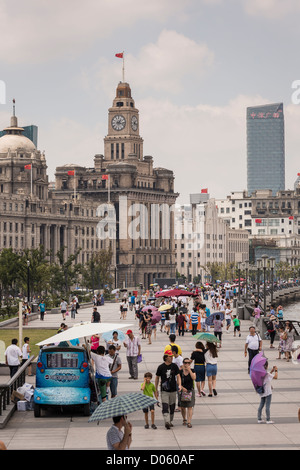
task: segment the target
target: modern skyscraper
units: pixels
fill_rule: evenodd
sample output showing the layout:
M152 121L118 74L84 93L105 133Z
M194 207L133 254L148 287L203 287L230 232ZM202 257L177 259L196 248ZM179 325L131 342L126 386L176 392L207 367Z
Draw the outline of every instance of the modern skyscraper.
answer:
M249 196L254 190L271 189L274 196L278 190L285 190L285 154L284 131L284 124L283 103L272 104L252 107L247 107L247 185Z

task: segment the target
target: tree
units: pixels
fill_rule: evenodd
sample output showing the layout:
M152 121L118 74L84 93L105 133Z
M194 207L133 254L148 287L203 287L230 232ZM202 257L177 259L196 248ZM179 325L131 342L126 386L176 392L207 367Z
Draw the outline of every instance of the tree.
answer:
M65 260L65 248L63 245L56 254L58 262L50 265L50 283L51 289L55 291L60 293L64 293L66 299L70 294L71 290L71 286L75 283L81 271L81 265L75 262L78 255L80 251L80 249L75 252L75 254L71 255Z
M20 261L21 257L10 248L8 249L3 249L0 254L0 272L1 294L2 299L2 290L4 293L7 297L9 293L12 288L17 285L20 279L20 270L21 272Z
M96 285L100 289L106 284L111 284L112 280L112 277L110 273L110 269L112 257L112 250L110 246L108 249L102 249L97 252L93 253L91 259L87 262L83 268L82 272L83 280L86 286L90 289L94 290Z
M46 257L49 253L45 253L44 248L42 245L38 248L34 249L25 249L20 257L20 279L22 284L23 290L27 290L28 272L29 271L29 284L31 296L35 294L36 295L40 295L43 291L47 289L50 279L50 270L49 263ZM28 261L29 263L29 270L28 268Z

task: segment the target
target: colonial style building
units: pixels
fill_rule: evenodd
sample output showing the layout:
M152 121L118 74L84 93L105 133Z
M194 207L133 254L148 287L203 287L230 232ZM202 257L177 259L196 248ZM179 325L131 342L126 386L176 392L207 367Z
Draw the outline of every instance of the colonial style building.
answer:
M11 126L4 129L5 134L0 139L0 249L11 246L15 251L42 245L51 252L51 261L61 246L66 246L66 256L81 248L79 262L86 263L96 250L110 246L113 250L112 273L118 286L134 286L141 284L147 288L156 278L175 277L174 222L173 206L178 195L174 190L174 173L170 170L154 166L152 156L143 156L143 140L139 134L139 112L135 105L129 84L120 81L112 107L108 111L108 133L104 140L104 155L95 155L93 168L70 164L56 167L55 187L49 185L45 155L38 150L32 141L23 135L23 128L19 127L16 116L12 117Z
M242 229L231 229L228 223L218 215L218 210L215 199L211 199L208 194L190 195L191 204L184 206L178 206L176 211L175 228L176 251L177 269L179 273L185 275L191 282L195 277L199 277L204 283L208 278L206 267L210 264L215 263L224 264L242 262L248 259L249 253L249 235L247 231Z
M224 200L217 200L219 216L225 219L232 229L238 227L249 232L250 245L249 260L253 263L264 254L275 257L276 263L283 262L287 262L292 266L300 265L300 178L299 174L293 190L282 190L273 195L272 190L256 190L250 197L246 191L240 192L233 192Z

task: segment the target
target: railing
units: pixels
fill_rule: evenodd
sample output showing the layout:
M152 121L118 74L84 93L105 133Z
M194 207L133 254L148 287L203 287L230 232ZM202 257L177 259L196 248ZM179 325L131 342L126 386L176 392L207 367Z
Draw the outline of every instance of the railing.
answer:
M26 370L33 360L35 356L33 354L19 369L15 375L5 384L0 385L0 417L4 411L10 403L11 396L13 392L23 385L26 381Z

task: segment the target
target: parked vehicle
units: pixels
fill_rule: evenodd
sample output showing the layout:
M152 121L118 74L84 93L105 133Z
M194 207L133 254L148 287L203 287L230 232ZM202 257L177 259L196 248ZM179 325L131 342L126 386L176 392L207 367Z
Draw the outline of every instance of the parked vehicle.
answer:
M82 346L43 346L40 352L37 363L36 376L36 385L34 393L34 413L35 417L40 417L42 408L57 406L61 407L78 405L83 407L84 416L90 415L90 402L91 392L89 386L89 363L86 351Z

